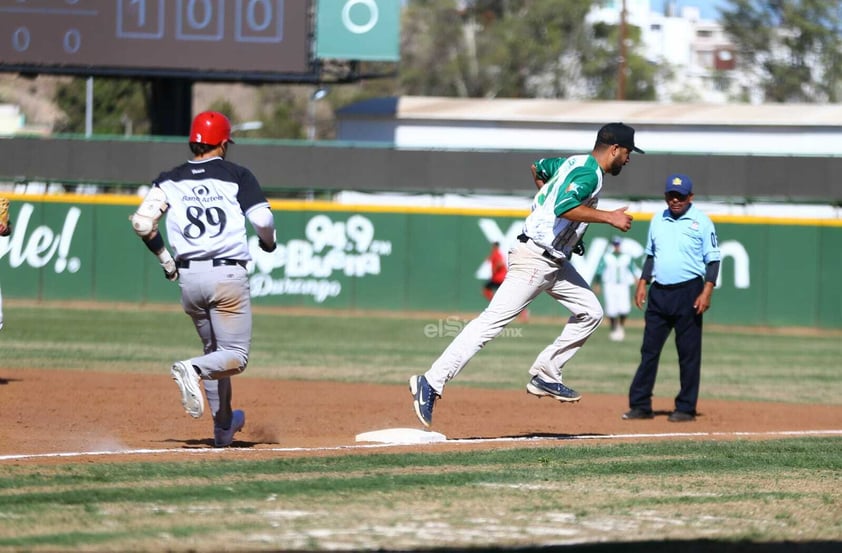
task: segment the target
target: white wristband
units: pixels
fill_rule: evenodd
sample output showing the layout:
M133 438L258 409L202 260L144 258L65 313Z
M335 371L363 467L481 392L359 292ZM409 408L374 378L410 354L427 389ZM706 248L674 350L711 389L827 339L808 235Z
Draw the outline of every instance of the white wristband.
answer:
M173 262L173 258L169 252L165 247L162 251L157 254L158 259L162 265Z

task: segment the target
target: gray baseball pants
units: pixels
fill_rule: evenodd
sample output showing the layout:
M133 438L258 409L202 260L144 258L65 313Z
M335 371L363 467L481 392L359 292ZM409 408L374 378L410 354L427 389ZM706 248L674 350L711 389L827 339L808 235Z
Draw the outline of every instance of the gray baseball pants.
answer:
M203 345L204 355L184 361L199 368L209 404L215 423L226 428L232 416L231 401L232 395L230 377L244 371L248 362L252 331L252 313L250 303L250 288L246 269L240 265L224 266L213 266L210 261L191 261L189 268L180 269L179 281L184 312L191 317Z

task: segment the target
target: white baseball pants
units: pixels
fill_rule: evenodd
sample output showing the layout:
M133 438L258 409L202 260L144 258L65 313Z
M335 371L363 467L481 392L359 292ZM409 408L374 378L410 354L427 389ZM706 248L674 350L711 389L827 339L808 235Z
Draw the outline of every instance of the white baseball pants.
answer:
M626 284L604 283L603 288L604 310L606 317L613 318L623 315L628 315L631 309L630 294L630 286Z
M544 249L530 241L526 243L518 243L510 250L508 259L509 267L507 276L485 310L476 318L466 325L424 375L431 386L441 395L447 382L456 377L478 351L488 342L494 338L512 321L542 292L547 293L572 313L559 336L538 355L529 370L530 375L537 376L548 382L562 382L562 368L577 352L602 321L603 310L597 297L572 265L566 262L559 264L542 256Z

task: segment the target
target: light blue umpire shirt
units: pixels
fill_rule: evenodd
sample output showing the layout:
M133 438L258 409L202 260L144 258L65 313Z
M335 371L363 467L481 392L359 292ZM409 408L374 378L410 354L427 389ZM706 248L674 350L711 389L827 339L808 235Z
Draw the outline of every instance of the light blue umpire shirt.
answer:
M660 215L654 215L650 225L645 250L646 256L654 255L653 281L663 285L670 285L682 283L697 278L704 278L707 264L714 261L720 261L721 257L714 225L708 216L691 204L687 211L677 219L674 219L669 209L665 209Z

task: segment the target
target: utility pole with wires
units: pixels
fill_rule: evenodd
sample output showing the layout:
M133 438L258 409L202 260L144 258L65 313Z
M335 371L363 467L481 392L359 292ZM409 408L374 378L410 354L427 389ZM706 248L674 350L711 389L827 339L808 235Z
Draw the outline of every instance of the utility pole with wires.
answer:
M627 56L627 19L626 0L622 0L620 15L619 34L619 54L617 74L617 87L616 100L624 100L626 95L626 78Z

